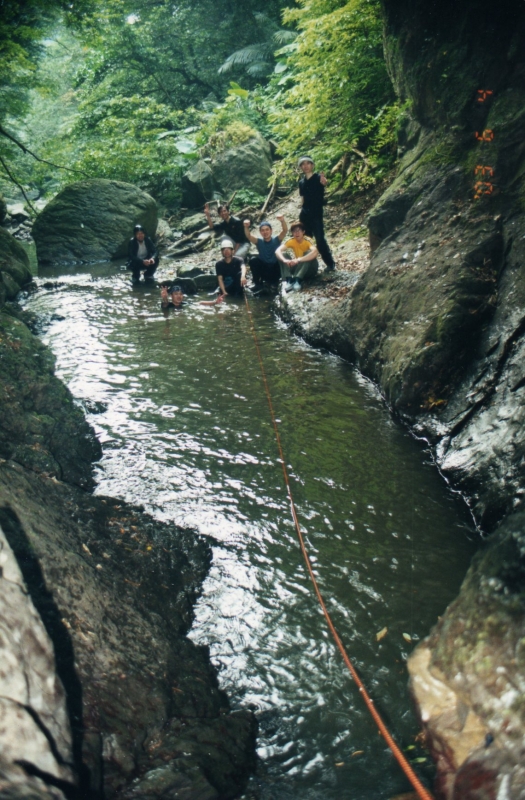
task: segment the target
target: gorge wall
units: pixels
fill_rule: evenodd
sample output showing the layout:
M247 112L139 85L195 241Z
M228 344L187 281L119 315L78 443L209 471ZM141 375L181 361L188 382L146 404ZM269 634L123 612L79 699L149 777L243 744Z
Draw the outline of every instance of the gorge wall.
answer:
M516 800L525 796L525 551L523 514L525 483L525 3L514 0L499 2L463 0L383 0L386 58L394 85L405 108L399 131L400 162L397 177L368 216L372 255L369 267L360 276L339 276L336 299L302 295L280 299L281 314L308 340L347 357L376 382L395 414L432 445L440 468L453 487L463 492L482 531L490 534L470 570L458 597L426 640L417 647L409 663L413 691L438 769L437 796L450 800Z

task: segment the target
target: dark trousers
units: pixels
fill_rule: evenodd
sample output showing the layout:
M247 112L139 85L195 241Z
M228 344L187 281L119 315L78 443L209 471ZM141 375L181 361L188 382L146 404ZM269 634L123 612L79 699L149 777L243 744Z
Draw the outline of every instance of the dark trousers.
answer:
M321 257L328 268L333 268L335 264L333 257L325 237L323 214L322 210L315 214L301 210L299 218L305 228L305 232L307 236L315 238L317 248Z
M270 264L264 261L259 256L255 256L250 259L250 267L253 279L256 284L266 281L270 283L278 283L280 278L280 267L278 263Z
M136 281L140 280L140 274L143 270L145 278L151 278L154 274L158 265L158 257L156 257L153 265L145 267L143 263L143 259L133 257L126 267L132 271L132 279Z

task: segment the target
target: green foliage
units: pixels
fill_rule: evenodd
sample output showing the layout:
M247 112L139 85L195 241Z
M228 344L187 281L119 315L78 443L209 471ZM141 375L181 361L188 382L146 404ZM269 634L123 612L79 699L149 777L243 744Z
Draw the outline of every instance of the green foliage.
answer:
M233 202L232 201L231 208L232 212L238 211L249 206L260 208L264 203L266 198L264 196L252 191L246 190L240 190L236 192Z
M323 169L332 168L336 183L343 190L360 189L375 182L386 174L395 159L395 131L399 112L392 86L387 74L382 49L382 29L379 0L298 0L299 6L284 12L284 22L296 24L299 30L297 39L280 50L281 58L271 83L273 95L270 117L283 159L278 166L277 173L288 179L292 176L295 159L302 153L309 153Z

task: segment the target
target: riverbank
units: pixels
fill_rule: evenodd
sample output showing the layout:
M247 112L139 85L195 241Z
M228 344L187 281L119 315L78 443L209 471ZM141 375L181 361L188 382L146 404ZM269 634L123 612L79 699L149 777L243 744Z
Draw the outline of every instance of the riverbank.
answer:
M255 729L250 712L231 712L226 695L220 691L206 648L195 646L185 635L192 623L194 604L212 559L209 544L189 530L158 522L135 506L88 492L93 486L93 460L100 458L100 445L66 387L54 375L54 356L29 330L36 318L9 304L0 311L0 446L0 525L4 536L0 603L3 609L3 663L8 665L0 708L2 733L1 788L13 787L42 798L151 798L183 792L192 797L231 798L238 795L254 766ZM27 588L30 601L18 628L24 631L24 648L20 651L12 624L12 580ZM15 560L23 578L12 579L5 566L16 572ZM50 700L45 687L56 686Z

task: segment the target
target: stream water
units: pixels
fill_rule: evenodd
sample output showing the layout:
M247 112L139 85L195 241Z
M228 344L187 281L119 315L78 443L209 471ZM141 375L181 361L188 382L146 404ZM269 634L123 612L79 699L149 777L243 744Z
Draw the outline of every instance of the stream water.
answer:
M56 287L38 290L28 301L28 307L49 321L44 338L57 357L57 373L86 408L104 448L97 491L144 505L154 516L189 526L212 538L213 564L197 607L191 638L208 646L232 705L254 708L259 721L259 768L246 796L269 800L385 800L410 788L372 722L329 636L301 560L256 355L243 302L232 301L209 309L191 299L182 311L161 312L157 288L130 289L128 276L111 264L91 268L42 272L38 282L56 281ZM476 537L463 505L447 489L422 446L394 423L374 388L341 359L310 349L275 319L269 299L251 300L296 504L319 583L347 650L395 737L427 782L432 774L429 762L414 741L418 729L407 691L406 657L419 637L423 637L456 594L474 550ZM379 642L375 635L386 627L388 632Z

